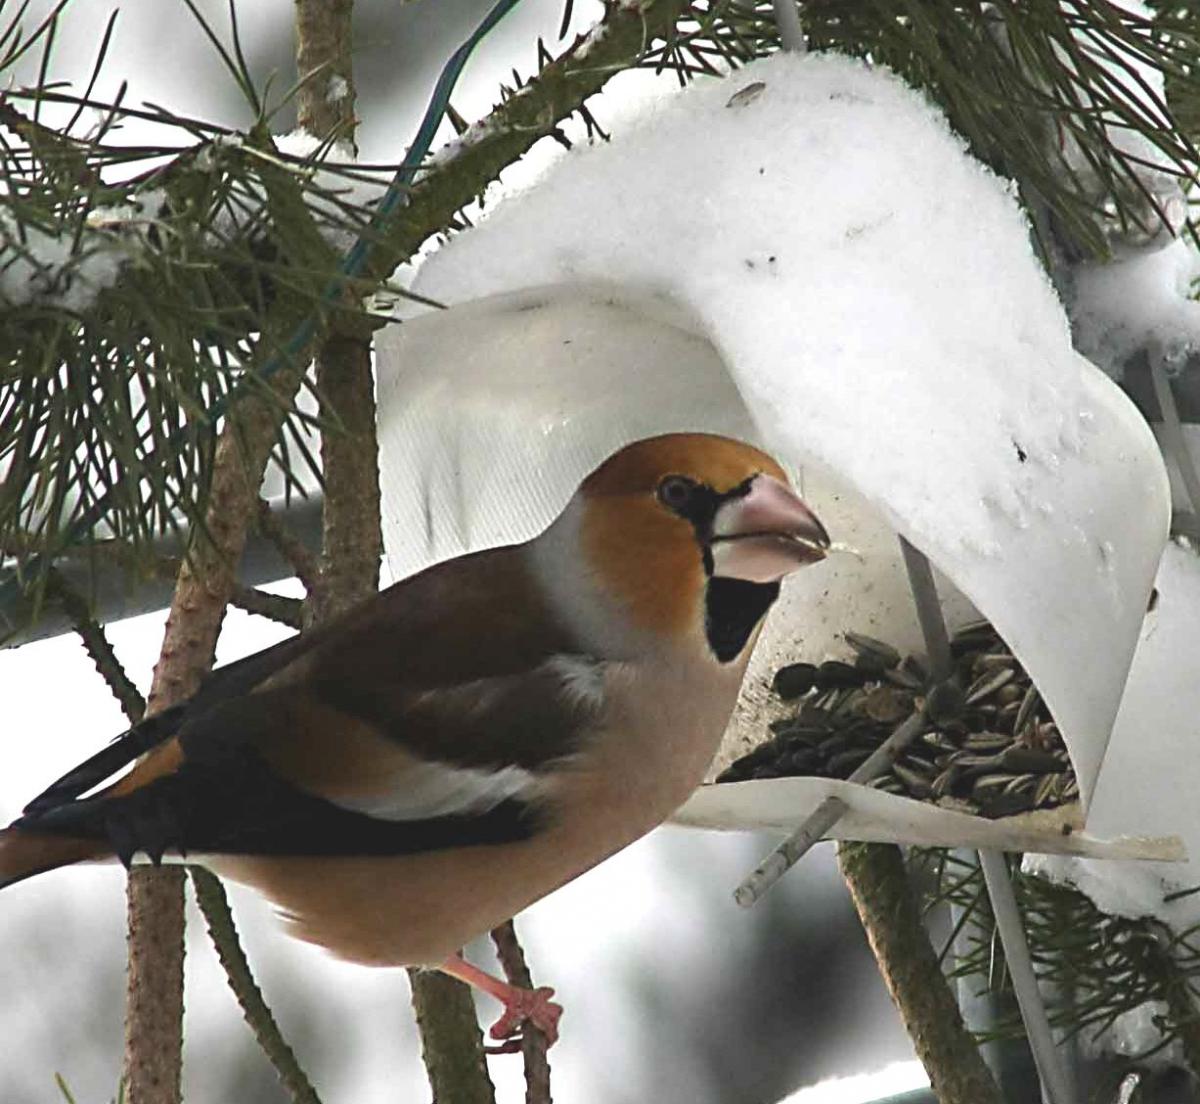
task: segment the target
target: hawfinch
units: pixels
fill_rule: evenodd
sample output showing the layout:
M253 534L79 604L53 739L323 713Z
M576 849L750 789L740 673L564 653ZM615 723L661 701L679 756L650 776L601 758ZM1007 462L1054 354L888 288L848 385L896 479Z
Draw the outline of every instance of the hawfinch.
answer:
M492 1036L509 1039L527 1019L554 1037L560 1010L548 989L520 990L488 976L462 959L459 948L632 842L666 819L700 783L728 722L754 641L787 573L823 558L830 538L772 458L741 442L703 434L675 434L639 441L615 453L586 479L558 518L535 540L444 561L390 588L338 619L215 671L189 701L144 720L44 791L0 837L0 886L78 860L189 855L227 877L254 886L278 906L294 934L364 964L433 966L485 990L506 1005ZM131 770L90 797L84 795L136 760Z

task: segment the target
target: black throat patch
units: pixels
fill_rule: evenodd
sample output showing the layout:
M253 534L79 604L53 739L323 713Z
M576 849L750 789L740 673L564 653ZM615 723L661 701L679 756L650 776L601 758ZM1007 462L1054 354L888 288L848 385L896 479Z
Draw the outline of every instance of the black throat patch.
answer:
M705 627L707 639L714 654L720 662L727 663L735 659L742 651L755 628L779 595L780 583L756 583L738 579L716 576L708 578L705 607Z

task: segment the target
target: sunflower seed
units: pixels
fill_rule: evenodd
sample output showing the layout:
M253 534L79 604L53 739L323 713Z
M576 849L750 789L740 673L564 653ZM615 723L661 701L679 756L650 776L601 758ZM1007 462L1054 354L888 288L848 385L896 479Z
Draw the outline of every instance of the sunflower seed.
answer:
M936 724L946 724L961 716L964 704L964 700L961 688L952 681L944 681L930 688L925 701L925 710L930 720Z
M963 748L976 752L995 751L1008 747L1011 743L1011 737L1001 733L986 730L981 732L969 734L963 742Z
M793 700L802 696L810 691L814 685L817 668L811 663L792 663L777 670L772 681L774 692L783 700Z
M989 791L1001 790L1011 782L1014 776L1006 773L995 773L981 776L975 779L972 788L972 797L978 801L982 795L987 795Z
M1002 751L998 757L1003 766L1014 770L1039 774L1058 771L1061 764L1057 758L1049 752L1012 743Z
M830 757L826 765L831 775L835 777L845 777L868 757L870 750L866 748L849 748Z
M1042 776L1037 786L1033 799L1035 806L1040 806L1060 797L1061 783L1061 774L1048 774Z
M950 793L961 777L961 771L956 764L951 764L937 776L933 782L931 788L932 795L939 798Z
M981 701L989 696L1012 680L1016 672L1011 668L1004 668L994 672L987 672L979 677L968 689L966 693L966 704L972 705Z
M1010 682L998 690L995 695L995 700L1001 714L1011 707L1014 712L1018 708L1024 692L1022 688Z
M902 669L890 669L884 672L884 678L889 682L905 690L916 691L922 688L922 682L912 674Z
M937 729L932 729L921 737L922 742L929 746L938 750L952 752L958 750L958 744L946 734L945 730Z
M916 771L910 769L900 762L895 762L892 767L892 772L904 785L907 790L915 797L922 799L929 797L933 791L930 780Z
M864 634L848 631L844 635L847 642L854 650L857 656L877 663L879 671L886 670L897 666L901 661L901 654L891 645Z
M1035 686L1031 684L1026 691L1022 700L1013 725L1013 730L1016 735L1021 735L1031 719L1041 700L1040 694Z
M836 660L829 660L824 662L818 667L815 680L818 686L824 688L835 688L839 689L862 686L865 680L864 672L849 664Z
M886 724L897 724L913 711L912 695L896 687L888 685L880 685L864 692L858 703L864 714L872 720Z

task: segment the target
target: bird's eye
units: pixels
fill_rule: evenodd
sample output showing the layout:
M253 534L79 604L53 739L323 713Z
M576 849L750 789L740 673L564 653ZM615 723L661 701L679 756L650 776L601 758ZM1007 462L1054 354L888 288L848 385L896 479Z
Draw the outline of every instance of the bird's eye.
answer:
M682 512L691 502L696 485L692 480L682 476L672 475L663 479L658 486L658 497L663 504L673 511Z

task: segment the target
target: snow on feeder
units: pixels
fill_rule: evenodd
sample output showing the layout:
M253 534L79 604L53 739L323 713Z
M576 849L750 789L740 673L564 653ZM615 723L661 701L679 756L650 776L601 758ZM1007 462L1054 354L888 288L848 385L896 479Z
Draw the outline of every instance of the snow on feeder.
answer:
M395 327L379 342L385 527L390 567L400 576L452 554L530 537L551 519L586 472L625 441L684 428L751 439L784 461L836 540L857 549L791 580L760 641L718 767L765 738L774 707L765 688L781 664L849 657L848 629L917 652L922 641L896 533L928 556L942 573L943 612L953 626L986 615L1038 689L1063 735L1081 800L1057 812L991 820L834 778L781 778L702 786L678 819L718 827L794 828L833 794L848 806L834 834L857 838L1158 858L1178 857L1173 839L1093 838L1083 827L1168 527L1166 474L1151 432L1118 388L1071 349L1066 320L1031 250L1023 217L1003 183L970 158L936 111L893 76L835 56L779 56L678 94L608 146L571 154L526 194L507 200L475 229L459 236L424 264L416 288L448 306Z

